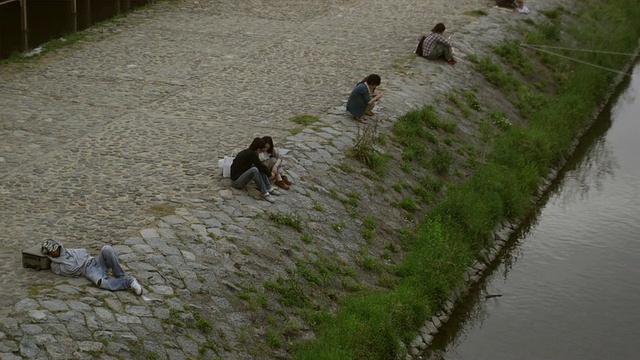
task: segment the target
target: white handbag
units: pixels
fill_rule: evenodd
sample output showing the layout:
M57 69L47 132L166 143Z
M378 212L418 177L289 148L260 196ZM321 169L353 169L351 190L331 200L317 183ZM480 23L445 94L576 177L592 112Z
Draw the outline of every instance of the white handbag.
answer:
M233 162L234 158L234 157L229 156L225 156L224 158L219 160L218 166L222 168L222 174L224 178L229 178L230 176L231 166Z

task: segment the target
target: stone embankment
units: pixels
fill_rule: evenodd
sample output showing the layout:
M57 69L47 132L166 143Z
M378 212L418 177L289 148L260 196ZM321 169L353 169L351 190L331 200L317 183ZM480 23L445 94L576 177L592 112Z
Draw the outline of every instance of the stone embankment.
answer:
M380 180L348 155L361 128L345 114L343 102L355 82L372 71L381 75L383 96L372 120L380 133L389 136L395 119L410 110L445 99L449 91L478 88L478 100L487 107L501 107L517 123L517 113L497 91L484 81L465 56L490 54L490 46L516 34L513 29L525 16L539 20L538 6L553 7L555 3L531 4L532 14L524 15L492 8L493 2L465 0L441 1L380 0L360 1L219 1L166 1L91 30L82 42L26 63L0 67L0 218L2 251L0 261L0 359L106 359L129 358L164 359L207 358L239 359L287 356L282 347L264 342L275 334L270 320L278 316L303 339L315 336L295 314L288 312L264 286L264 282L287 277L301 260L328 258L354 270L354 281L375 287L375 277L357 266L363 255L378 259L388 243L399 243L395 230L414 226L414 219L394 204L406 195L392 186L417 181L392 165ZM85 247L96 253L105 242L113 246L130 275L137 277L146 289L144 298L125 292L103 292L82 279L71 279L21 268L20 251L48 237L60 238L68 247ZM296 184L272 205L260 199L256 190L234 190L220 174L216 160L246 147L255 136L272 135L278 148L286 150L287 171ZM458 64L453 66L413 57L417 35L425 33L437 22L445 22L454 41ZM476 142L477 124L443 110L441 116L460 120L458 130L469 144ZM374 240L369 244L360 233L366 216L378 222ZM272 214L282 214L300 220L300 231L274 223ZM288 120L292 115L303 113L319 116L320 121L304 127ZM400 150L385 144L375 145L396 159ZM391 264L401 260L399 253L385 259ZM473 10L483 10L487 16L473 15Z

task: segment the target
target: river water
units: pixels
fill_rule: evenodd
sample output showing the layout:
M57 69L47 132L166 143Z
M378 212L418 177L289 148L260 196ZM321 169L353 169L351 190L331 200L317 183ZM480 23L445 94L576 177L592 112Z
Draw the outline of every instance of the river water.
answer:
M424 359L526 359L563 360L640 359L640 98L640 65L635 66L632 77L623 82L609 104L551 187L539 212L526 222L521 231L513 235L500 260L473 289L470 296L454 312L448 323L441 328Z
M23 10L19 1L0 0L0 42L0 59L8 58L13 52L24 52L35 48L43 43L67 34L83 30L99 22L104 21L118 15L123 14L155 0L26 0L26 31L24 31ZM73 10L74 1L76 5L75 14Z

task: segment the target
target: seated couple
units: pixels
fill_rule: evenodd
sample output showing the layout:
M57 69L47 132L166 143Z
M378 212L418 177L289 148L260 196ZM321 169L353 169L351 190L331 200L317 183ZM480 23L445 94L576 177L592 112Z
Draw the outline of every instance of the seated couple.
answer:
M271 186L270 179L276 179L275 184L287 190L292 183L283 173L282 161L274 147L271 137L266 136L262 138L255 138L252 142L248 149L241 151L234 159L230 169L230 176L233 188L242 189L252 180L256 183L257 188L260 192L262 198L271 203L275 202L275 198L272 195L280 196L282 193ZM261 156L265 160L261 161Z
M504 8L511 8L518 12L518 13L525 14L531 13L530 12L529 8L525 6L523 0L496 0L496 6Z

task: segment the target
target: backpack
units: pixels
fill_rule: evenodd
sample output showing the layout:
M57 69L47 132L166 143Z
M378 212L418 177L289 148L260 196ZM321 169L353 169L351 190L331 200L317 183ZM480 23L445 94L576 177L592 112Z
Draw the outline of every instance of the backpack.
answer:
M423 49L423 44L426 37L425 35L421 35L418 39L419 39L419 42L415 51L414 51L418 56L423 57L424 52Z

